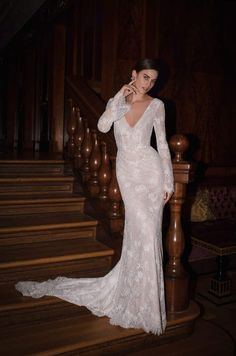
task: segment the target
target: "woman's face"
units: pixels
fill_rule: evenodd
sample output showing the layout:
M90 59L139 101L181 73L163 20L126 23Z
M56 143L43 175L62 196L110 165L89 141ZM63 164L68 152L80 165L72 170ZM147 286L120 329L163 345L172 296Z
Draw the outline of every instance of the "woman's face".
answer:
M133 77L135 81L134 84L140 94L145 94L152 89L153 85L154 86L158 76L158 72L156 70L150 69L145 69L138 72L137 73L134 69L132 72L132 77Z

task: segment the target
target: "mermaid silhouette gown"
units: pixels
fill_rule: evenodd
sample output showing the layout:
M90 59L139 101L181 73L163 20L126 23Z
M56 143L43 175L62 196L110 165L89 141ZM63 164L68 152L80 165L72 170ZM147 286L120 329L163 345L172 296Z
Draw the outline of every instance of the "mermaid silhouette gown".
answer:
M164 332L166 324L165 302L162 263L162 237L161 232L164 191L173 192L173 176L170 155L165 135L165 115L163 103L158 99L153 99L134 127L130 126L126 120L125 115L129 110L129 105L119 91L114 98L109 100L106 110L98 121L98 129L103 132L109 131L113 123L115 137L118 149L117 158L117 177L121 193L125 206L125 223L123 243L121 258L114 268L103 277L95 278L71 278L61 277L43 282L20 282L16 283L16 289L26 296L37 298L47 295L57 297L80 306L85 306L94 314L98 316L109 316L111 324L127 328L140 328L147 332L151 332L155 334L160 334ZM156 135L158 152L150 146L150 139L153 127Z

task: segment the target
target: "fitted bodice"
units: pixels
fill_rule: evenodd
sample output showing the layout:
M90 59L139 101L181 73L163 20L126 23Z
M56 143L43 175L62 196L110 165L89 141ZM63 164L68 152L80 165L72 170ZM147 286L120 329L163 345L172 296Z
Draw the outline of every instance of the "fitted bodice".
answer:
M152 107L158 99L153 99L148 106L145 111L133 127L130 126L126 119L125 115L119 120L114 123L114 133L118 151L129 151L131 152L150 147L150 141L153 128L153 124L154 114Z
M153 149L150 145L150 141L153 127L155 131L158 151L154 153L158 158L160 158L164 175L164 188L166 192L173 192L173 176L172 167L169 149L166 139L165 128L165 111L163 102L156 98L152 100L136 124L132 128L128 123L124 115L130 110L130 106L121 92L118 92L115 97L109 100L106 110L100 118L98 124L98 129L103 132L108 132L114 122L114 131L118 152L118 159L122 157L125 160L133 160L137 162L141 159L149 159L149 156L154 157Z

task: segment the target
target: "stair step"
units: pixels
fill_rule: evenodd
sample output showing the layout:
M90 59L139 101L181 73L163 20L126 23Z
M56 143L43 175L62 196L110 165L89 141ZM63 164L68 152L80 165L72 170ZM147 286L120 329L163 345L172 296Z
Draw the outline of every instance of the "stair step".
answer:
M36 195L32 194L28 196L23 195L13 196L11 195L2 197L0 201L0 215L11 215L35 213L40 213L66 211L77 211L82 213L84 210L84 205L85 199L82 195L78 194L65 193L67 194L61 195Z
M63 175L65 176L58 176L53 177L49 176L41 177L0 177L0 196L5 197L3 196L15 195L13 196L25 194L31 195L32 193L36 195L47 194L71 193L73 192L74 180L74 176L69 176Z
M42 322L48 320L56 320L56 318L61 318L66 316L75 315L75 314L80 315L84 314L88 312L87 308L83 307L78 308L78 306L67 302L55 297L47 297L37 298L25 297L19 292L15 289L15 285L9 283L5 285L1 285L0 292L0 324L2 329L6 327L10 328L14 328L18 325L23 326L29 324Z
M113 349L119 345L123 348L125 343L131 342L140 335L147 335L142 330L130 329L125 329L115 326L110 325L108 318L104 317L98 318L90 313L83 315L75 315L70 317L59 319L46 321L35 325L31 325L10 330L5 328L1 334L0 340L1 344L1 351L4 356L11 355L23 356L28 355L65 355L69 354L80 355L102 355L105 350Z
M114 251L101 243L93 239L82 238L68 241L64 240L58 241L53 241L7 246L1 247L0 268L0 276L1 284L5 284L10 281L25 280L44 280L50 278L54 278L60 275L75 277L102 276L110 269L111 261Z
M0 216L0 246L19 244L24 244L34 242L47 241L75 239L83 237L96 237L96 231L97 221L89 216L79 212L55 212L57 213L26 214L14 216Z
M169 342L184 335L186 336L192 332L192 328L189 325L192 319L193 314L196 318L198 314L198 309L192 302L186 313L180 313L180 317L168 321L165 335L157 336L143 332L141 329L127 329L111 325L107 317L96 317L83 308L66 303L60 302L61 303L35 307L34 320L30 320L24 308L21 312L12 311L9 315L12 321L12 325L6 326L3 322L0 334L1 351L4 356L47 355L127 355L134 351Z
M0 177L19 176L39 176L50 175L55 176L64 174L65 161L63 159L57 160L36 160L32 159L26 160L17 160L11 159L13 160L0 160Z
M46 305L52 305L62 303L69 304L56 297L52 297L46 296L48 297L37 298L25 297L19 292L15 288L15 284L10 284L9 282L6 284L1 284L0 293L0 319L4 312L20 311L24 310L24 313L32 308L36 310L35 308L40 308Z
M37 243L25 244L14 246L5 246L1 248L0 265L0 270L8 268L27 266L41 265L51 263L69 261L86 259L96 257L112 256L113 250L95 240L84 238L79 240L64 241L53 241Z

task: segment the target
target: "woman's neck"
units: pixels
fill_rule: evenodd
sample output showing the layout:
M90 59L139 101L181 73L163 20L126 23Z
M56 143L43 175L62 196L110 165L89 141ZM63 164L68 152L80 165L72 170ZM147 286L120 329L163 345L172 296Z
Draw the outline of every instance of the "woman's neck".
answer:
M128 100L131 104L132 103L140 101L144 101L147 100L148 96L147 94L141 94L139 93L135 94L133 93Z

